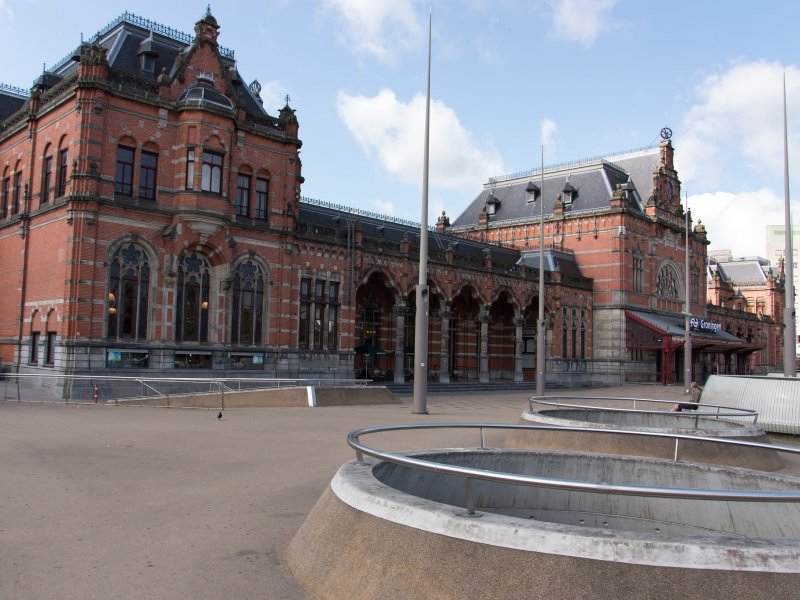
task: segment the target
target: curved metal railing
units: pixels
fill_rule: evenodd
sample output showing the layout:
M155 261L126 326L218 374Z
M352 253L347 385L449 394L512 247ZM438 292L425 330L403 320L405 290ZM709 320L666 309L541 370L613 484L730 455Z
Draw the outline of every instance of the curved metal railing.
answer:
M528 399L530 411L534 410L533 405L538 404L563 408L591 409L596 410L624 412L635 412L641 414L673 415L686 417L687 415L706 418L753 418L753 424L757 424L758 410L711 404L696 404L697 408L688 412L657 410L650 410L637 408L637 403L668 404L693 404L687 400L683 401L620 397L584 396L568 396L550 395L548 396L532 396ZM632 404L632 408L618 407L610 407L585 404L577 404L565 402L576 400L584 401L588 400L593 402L612 401Z
M348 444L355 450L357 462L363 462L365 455L387 462L404 466L463 478L465 482L467 512L474 515L475 507L471 484L474 479L493 482L574 491L677 499L770 502L800 502L800 490L740 490L664 487L584 481L499 472L442 463L370 447L361 442L360 437L370 434L405 430L450 429L476 429L480 431L481 450L485 448L485 429L508 430L548 431L631 435L675 439L675 462L677 462L679 442L690 440L800 454L800 448L743 441L668 433L582 427L568 427L541 425L448 422L444 423L402 424L366 427L351 431L347 437Z

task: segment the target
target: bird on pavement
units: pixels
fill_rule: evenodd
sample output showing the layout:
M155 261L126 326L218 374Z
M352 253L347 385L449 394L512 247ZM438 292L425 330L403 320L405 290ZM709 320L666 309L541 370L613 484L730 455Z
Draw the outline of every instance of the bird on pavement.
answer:
M217 416L218 420L221 420L223 415L221 411L220 411Z

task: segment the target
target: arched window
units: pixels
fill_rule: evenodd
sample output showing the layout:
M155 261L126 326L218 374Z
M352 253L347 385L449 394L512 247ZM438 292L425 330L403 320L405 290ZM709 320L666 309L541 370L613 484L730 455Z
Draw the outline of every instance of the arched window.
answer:
M117 155L115 177L115 193L129 197L133 196L133 178L135 154L135 148L129 146L119 145L117 149Z
M139 184L139 198L149 200L156 200L158 163L158 151L154 148L143 149L140 155Z
M237 192L235 206L236 214L237 216L248 217L250 216L250 200L251 178L249 174L245 172L239 172L237 179Z
M633 255L633 291L638 292L642 292L644 288L644 255L639 249L635 249Z
M56 197L63 197L66 192L66 187L68 179L68 147L64 146L59 149L58 156L57 185L56 183Z
M51 145L47 144L43 158L42 167L42 181L40 195L40 205L48 203L51 198L51 189L53 186L53 158Z
M123 339L146 340L147 336L149 293L149 263L146 253L135 244L129 243L117 250L111 258L109 270L107 333L109 339Z
M10 216L9 210L11 206L11 177L7 168L0 180L0 219L4 219Z
M233 277L232 287L231 326L231 341L235 344L257 345L262 343L262 338L264 311L265 283L262 270L254 261L249 260L237 267Z
M22 192L23 182L21 162L18 162L13 175L13 191L12 200L10 206L10 215L18 214L22 209L22 203L23 197Z
M224 159L223 155L219 153L204 149L202 153L201 190L218 194L222 194L222 175Z
M662 266L657 275L656 282L656 294L662 297L674 299L680 299L678 276L675 268L668 264Z
M207 261L196 253L184 257L178 270L176 320L176 342L208 342L208 324L210 277L210 270Z
M578 313L576 308L572 308L571 329L571 358L578 358Z
M268 220L268 205L269 183L269 178L259 177L256 179L255 194L254 219L265 221Z

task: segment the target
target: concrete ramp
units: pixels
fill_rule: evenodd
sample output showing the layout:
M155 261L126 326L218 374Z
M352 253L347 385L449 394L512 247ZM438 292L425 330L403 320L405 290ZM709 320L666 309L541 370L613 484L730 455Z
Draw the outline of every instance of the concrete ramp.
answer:
M314 407L386 404L401 404L400 400L385 386L342 386L338 387L294 386L264 389L219 392L178 394L116 400L113 404L124 405L138 405L177 408L200 408L219 409L273 407Z
M723 404L727 406L758 410L758 424L768 432L783 433L796 435L800 434L800 379L796 378L775 377L729 376L712 375L705 384L701 399L701 404Z

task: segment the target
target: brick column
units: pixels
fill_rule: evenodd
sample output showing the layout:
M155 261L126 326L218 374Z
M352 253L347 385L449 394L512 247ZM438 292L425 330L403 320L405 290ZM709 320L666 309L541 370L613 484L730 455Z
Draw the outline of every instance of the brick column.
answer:
M479 316L480 328L480 348L479 363L480 367L479 376L480 383L488 383L490 380L489 368L488 345L489 315L487 308L482 308Z
M394 367L394 383L404 384L404 343L405 321L406 307L404 303L396 304L393 310L396 322L395 350L394 351L395 358Z
M450 302L444 301L441 313L441 342L440 359L439 382L449 384L450 382L449 347L449 322L452 317L450 310Z
M515 329L514 362L514 382L523 382L523 360L522 356L523 350L523 331L524 319L520 310L515 309L514 325Z

